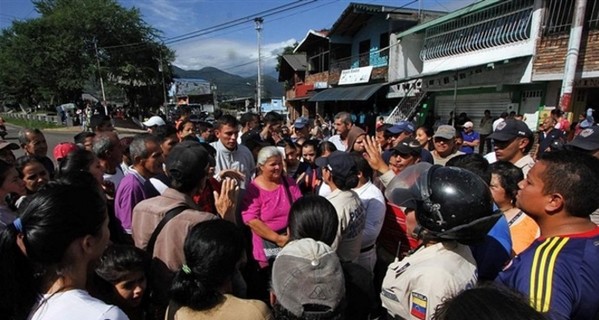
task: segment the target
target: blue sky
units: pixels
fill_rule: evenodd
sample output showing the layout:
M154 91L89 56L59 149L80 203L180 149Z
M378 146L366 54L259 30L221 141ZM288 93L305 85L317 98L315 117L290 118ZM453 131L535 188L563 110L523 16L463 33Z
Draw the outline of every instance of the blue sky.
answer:
M155 28L161 30L165 39L171 38L247 16L252 16L256 13L297 1L283 0L117 0L121 5L128 8L133 7L139 8L145 21ZM251 61L257 61L257 40L253 20L232 28L179 42L173 43L170 47L176 51L175 65L185 69L199 69L209 66L220 68L230 73L246 76L256 74L258 65ZM305 6L264 18L262 37L262 50L264 70L267 74L273 71L276 64L276 56L283 47L301 41L309 29L330 28L350 2L339 0L321 0L310 3L304 0ZM407 7L444 11L452 11L478 1L478 0L367 0L358 2L400 7L410 3ZM37 14L30 0L0 0L0 28L7 28L14 19L36 18Z

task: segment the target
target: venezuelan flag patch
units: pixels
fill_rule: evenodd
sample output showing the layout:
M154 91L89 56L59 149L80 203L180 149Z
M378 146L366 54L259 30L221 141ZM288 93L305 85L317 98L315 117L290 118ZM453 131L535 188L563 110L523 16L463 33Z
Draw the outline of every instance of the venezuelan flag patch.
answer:
M410 314L416 318L418 319L422 319L422 320L426 319L427 308L427 304L428 300L426 296L415 292L411 292L411 298L412 302Z

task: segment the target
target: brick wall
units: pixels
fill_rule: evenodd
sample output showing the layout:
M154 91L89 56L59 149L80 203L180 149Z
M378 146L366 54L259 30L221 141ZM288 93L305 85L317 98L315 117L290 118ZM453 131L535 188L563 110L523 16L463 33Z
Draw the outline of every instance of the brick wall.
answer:
M386 82L388 75L388 68L386 65L385 67L381 67L373 68L373 70L371 74L371 79L374 80L384 79ZM340 76L341 74L341 70L337 70L339 71L331 71L331 72L329 76L329 84L332 85L336 85L339 81Z
M327 71L323 72L313 74L307 75L306 74L305 83L308 84L313 84L316 82L328 82L329 78L329 72Z
M534 60L533 70L534 74L548 74L563 73L569 38L569 33L563 35L553 36L540 38L537 42L537 51ZM579 55L577 71L599 71L599 31L595 30L583 35Z

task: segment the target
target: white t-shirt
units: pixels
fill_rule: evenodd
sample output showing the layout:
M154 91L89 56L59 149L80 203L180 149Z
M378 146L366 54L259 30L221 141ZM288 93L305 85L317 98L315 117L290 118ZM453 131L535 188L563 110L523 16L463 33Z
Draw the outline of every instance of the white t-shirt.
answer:
M347 147L346 146L342 141L340 135L333 135L327 140L330 142L334 144L338 151L346 151Z
M360 187L353 189L359 197L365 210L366 216L365 228L362 234L360 258L356 262L368 270L373 272L376 259L376 250L374 250L374 245L382 228L386 210L385 199L381 191L370 181Z
M122 310L115 306L107 304L89 295L88 291L75 289L50 295L41 296L37 304L32 308L32 312L27 319L32 320L102 320L129 320L127 316Z
M115 168L115 172L114 174L104 173L103 176L103 180L112 182L115 186L115 190L117 189L120 182L124 177L125 176L120 165Z

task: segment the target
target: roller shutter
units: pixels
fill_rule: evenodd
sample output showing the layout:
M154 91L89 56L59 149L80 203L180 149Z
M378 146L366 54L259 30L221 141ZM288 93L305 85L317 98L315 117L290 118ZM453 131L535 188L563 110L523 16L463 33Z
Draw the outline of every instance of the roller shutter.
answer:
M488 93L474 94L458 95L456 98L456 116L463 112L466 112L469 118L473 120L475 130L478 130L480 121L484 115L484 110L490 110L493 118L497 117L504 111L509 112L513 109L509 92L504 92L500 93ZM454 108L454 99L453 95L444 95L435 97L435 115L440 116L444 124L449 121L449 114Z

